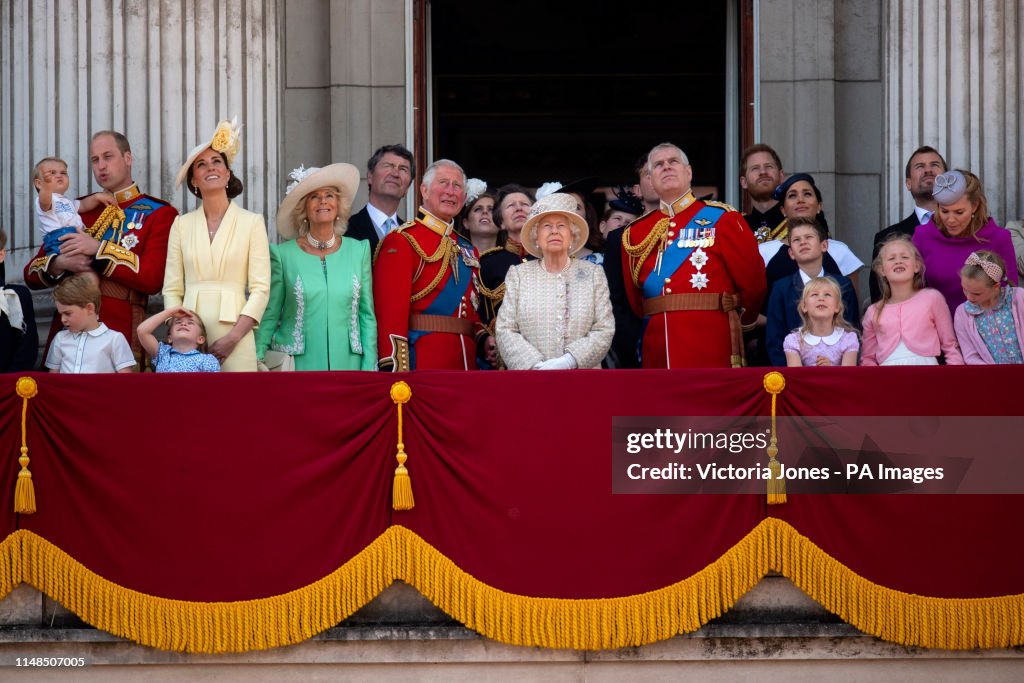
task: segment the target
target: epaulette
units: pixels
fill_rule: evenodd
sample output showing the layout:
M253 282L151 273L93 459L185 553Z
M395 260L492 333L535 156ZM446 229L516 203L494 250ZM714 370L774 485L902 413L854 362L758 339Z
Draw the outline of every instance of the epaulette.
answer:
M144 198L151 201L163 206L170 206L169 202L153 196L146 194L140 194L136 199L136 201L141 198Z
M498 246L487 250L479 255L480 259L488 255L493 253L497 253L505 250L504 246Z
M739 211L736 208L726 203L712 200L704 200L704 205L725 209L723 210L737 212Z
M417 224L415 220L410 220L394 229L394 231L399 232L403 231L412 227Z

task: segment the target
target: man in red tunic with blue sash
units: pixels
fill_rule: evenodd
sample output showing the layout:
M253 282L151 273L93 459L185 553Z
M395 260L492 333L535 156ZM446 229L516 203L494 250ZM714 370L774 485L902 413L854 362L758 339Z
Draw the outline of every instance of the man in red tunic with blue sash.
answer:
M386 236L378 249L373 269L374 299L378 330L379 369L391 371L422 369L476 370L477 346L483 343L486 333L477 314L479 266L477 252L471 243L454 232L454 220L465 202L465 174L457 164L448 160L439 160L426 170L421 187L423 203L414 219Z
M683 151L669 142L653 147L647 159L653 185L660 198L660 208L634 221L622 236L623 274L629 301L635 313L643 318L642 359L643 368L736 367L743 365L742 327L754 325L766 291L765 269L754 237L740 213L722 203L697 200L691 192L692 170Z
M159 293L163 284L169 232L178 212L162 200L142 193L132 179L132 154L128 141L123 134L113 131L102 131L93 135L90 145L90 158L93 174L100 187L114 194L121 212L116 213L103 207L81 214L87 230L62 237L60 255L47 255L43 247L24 269L24 280L32 290L54 287L67 273L94 271L99 277L101 296L100 318L107 326L126 337L141 368L145 367L144 353L138 341L137 326L145 319L148 296ZM47 345L62 328L60 316L54 316Z

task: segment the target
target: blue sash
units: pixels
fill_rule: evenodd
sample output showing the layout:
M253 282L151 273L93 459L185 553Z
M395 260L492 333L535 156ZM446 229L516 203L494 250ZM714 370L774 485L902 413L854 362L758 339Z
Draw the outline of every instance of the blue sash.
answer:
M147 218L164 204L143 196L138 196L132 204L122 208L125 214L125 221L117 226L117 230L112 223L100 238L101 241L112 241L117 242L128 229L128 224L132 223L135 230L141 229L144 225Z
M661 296L665 277L674 277L675 273L695 249L695 247L679 248L671 241L662 254L660 268L654 269L647 276L643 284L644 299ZM686 226L677 234L677 240L684 240L689 238L698 239L702 232L713 228L718 219L726 212L723 208L712 206L705 206L694 215ZM698 221L705 223L702 226Z
M448 276L443 288L423 312L423 314L451 317L456 313L464 295L467 282L470 282L473 275L471 268L464 263L462 249L467 247L460 238L456 242L459 248L459 253L456 259L456 267L458 275L458 283L452 272ZM417 340L432 333L410 329L408 338L410 347L410 368L415 370L415 344Z

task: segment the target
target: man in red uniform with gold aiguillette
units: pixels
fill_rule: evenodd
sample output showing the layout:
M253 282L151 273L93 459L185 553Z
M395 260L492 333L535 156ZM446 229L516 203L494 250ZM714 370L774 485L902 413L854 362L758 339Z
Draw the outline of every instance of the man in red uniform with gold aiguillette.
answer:
M691 192L692 169L683 151L669 142L654 146L647 159L653 186L660 198L660 208L634 221L622 236L623 270L628 299L635 313L643 318L642 363L643 368L738 367L743 364L742 325L754 325L766 291L765 269L755 239L740 213L722 203L697 200Z
M414 220L385 236L378 249L373 269L374 299L378 331L379 366L381 370L441 369L476 370L477 348L486 334L478 316L478 255L472 244L454 232L454 220L465 202L465 174L459 165L449 160L438 160L426 170L421 187L423 202Z
M113 131L101 131L94 135L90 144L90 160L95 179L102 188L114 194L121 212L105 207L80 215L88 231L62 236L60 255L47 255L42 247L24 269L25 282L32 290L53 287L68 273L94 271L99 275L101 294L100 319L111 329L121 333L129 342L140 368L144 369L144 354L139 343L136 328L145 319L148 296L159 293L163 283L170 228L178 212L164 201L141 193L132 179L132 154L128 141L123 134ZM62 326L59 316L54 316L47 346Z

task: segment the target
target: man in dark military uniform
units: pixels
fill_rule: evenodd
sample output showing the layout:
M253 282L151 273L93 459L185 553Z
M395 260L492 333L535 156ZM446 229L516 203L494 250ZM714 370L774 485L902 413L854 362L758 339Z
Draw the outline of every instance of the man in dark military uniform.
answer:
M740 183L742 188L749 194L752 204L752 210L743 216L748 225L753 232L759 244L774 239L779 239L779 235L784 218L781 211L781 202L774 199L772 195L775 189L781 184L784 174L780 158L773 148L765 144L756 144L747 148L742 154Z
M95 179L102 188L114 194L118 207L102 207L80 215L88 230L61 237L60 255L47 255L42 247L24 269L24 280L31 289L51 288L69 273L93 271L98 275L102 297L100 313L103 321L109 328L123 334L129 341L140 367L145 368L144 354L138 340L136 328L145 319L147 296L159 293L163 284L169 232L178 212L162 200L142 193L132 178L133 156L128 141L123 134L113 131L102 131L93 135L90 145L90 160ZM61 328L60 317L54 316L46 347Z

